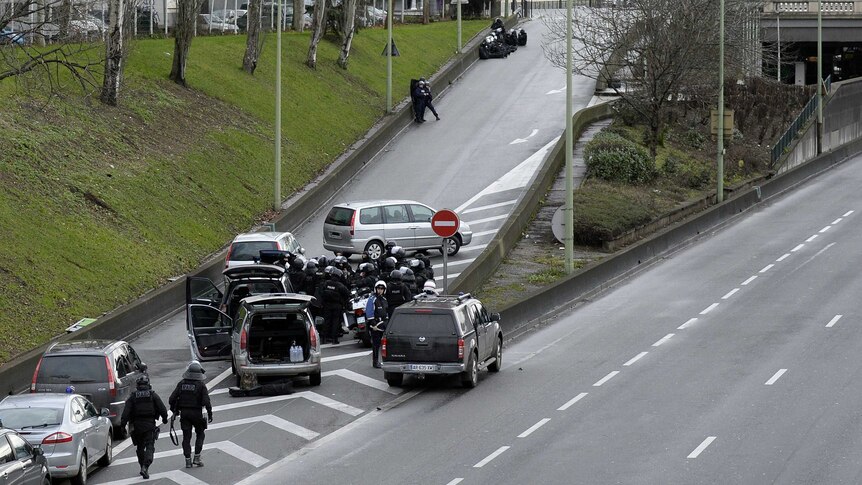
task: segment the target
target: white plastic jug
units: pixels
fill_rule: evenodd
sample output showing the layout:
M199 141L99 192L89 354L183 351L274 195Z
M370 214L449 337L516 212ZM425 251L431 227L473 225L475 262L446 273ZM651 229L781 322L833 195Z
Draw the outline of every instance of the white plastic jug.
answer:
M304 362L303 354L303 350L301 346L297 345L294 340L289 352L289 359L291 363Z

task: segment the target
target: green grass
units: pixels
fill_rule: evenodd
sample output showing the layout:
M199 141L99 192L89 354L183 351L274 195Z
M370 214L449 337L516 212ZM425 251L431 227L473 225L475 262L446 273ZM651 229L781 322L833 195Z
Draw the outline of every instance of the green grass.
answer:
M139 40L132 46L119 108L107 108L70 87L53 97L29 92L15 80L0 82L0 200L0 363L61 333L64 328L82 317L96 317L194 268L238 232L245 231L261 219L271 204L274 115L274 38L268 38L256 75L250 77L240 69L246 39L242 36L199 37L193 41L187 74L191 90L180 89L168 81L173 43L170 39ZM338 46L327 38L319 46L317 71L304 66L309 34L284 35L282 194L286 196L309 181L381 118L385 103L385 57L381 56L386 31L366 28L355 37L348 71L337 68ZM394 60L393 81L396 102L406 96L410 78L432 75L454 52L455 23L445 22L397 27L394 35L402 56ZM465 39L487 27L485 20L464 22Z

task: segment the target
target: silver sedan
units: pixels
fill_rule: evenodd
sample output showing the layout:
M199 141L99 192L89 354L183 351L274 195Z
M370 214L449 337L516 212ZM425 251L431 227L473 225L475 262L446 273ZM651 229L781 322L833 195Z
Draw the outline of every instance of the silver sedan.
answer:
M86 483L88 468L97 463L101 466L108 466L112 460L112 440L111 425L106 408L99 413L90 401L79 394L39 393L8 396L0 402L0 420L5 428L10 428L15 430L34 447L41 447L47 460L49 470L52 478L72 478L73 483Z

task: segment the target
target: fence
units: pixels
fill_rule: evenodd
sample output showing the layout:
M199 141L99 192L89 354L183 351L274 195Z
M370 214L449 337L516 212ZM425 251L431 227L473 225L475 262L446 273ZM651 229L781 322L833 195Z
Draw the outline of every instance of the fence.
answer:
M809 101L794 121L772 148L771 155L770 169L774 168L777 163L785 152L804 129L811 118L816 113L817 107L817 95L815 94ZM831 90L831 75L826 78L824 83L826 87L826 94Z

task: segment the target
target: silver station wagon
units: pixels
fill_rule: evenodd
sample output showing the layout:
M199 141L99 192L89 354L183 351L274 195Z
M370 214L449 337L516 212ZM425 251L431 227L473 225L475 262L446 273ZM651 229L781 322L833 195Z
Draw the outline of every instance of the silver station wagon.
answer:
M364 252L377 259L383 251L386 242L391 240L406 250L443 249L443 239L436 235L431 227L431 219L436 211L425 205L411 200L378 200L337 204L331 209L324 223L323 236L325 249L347 256ZM468 224L462 221L458 232L452 238L447 238L445 246L450 256L455 255L463 245L468 245L472 239L472 232Z

